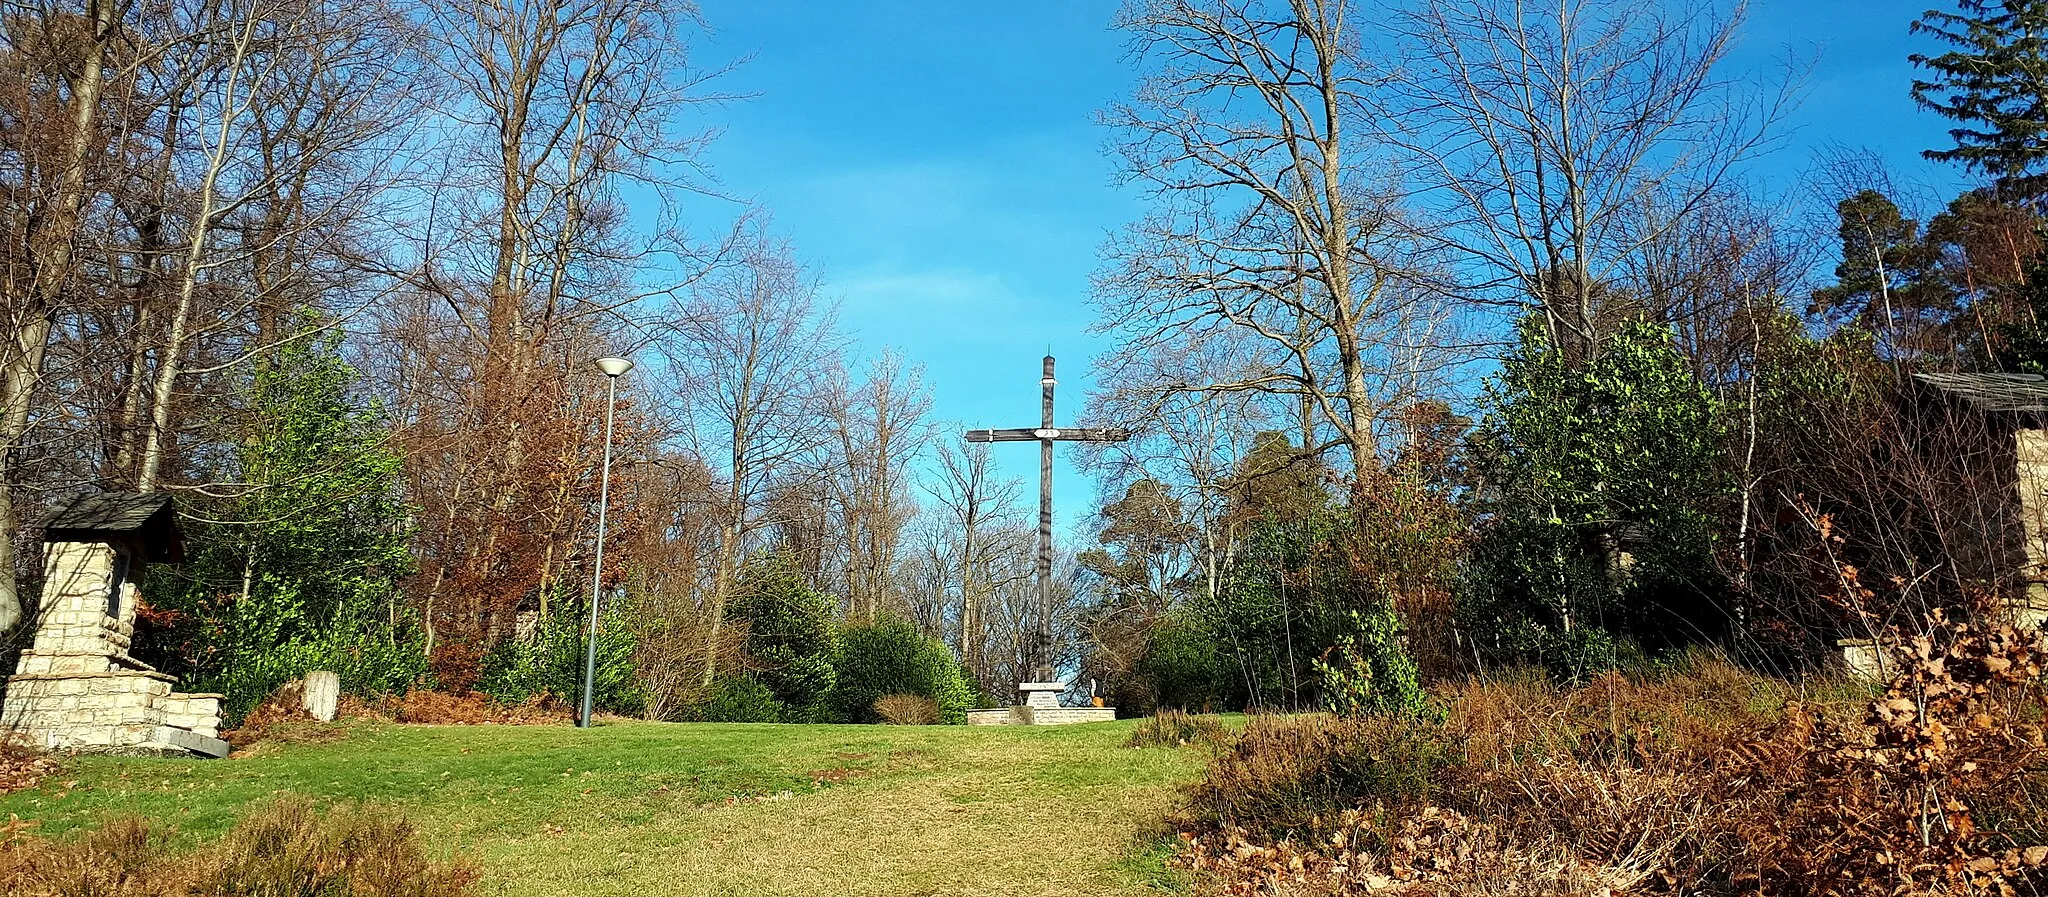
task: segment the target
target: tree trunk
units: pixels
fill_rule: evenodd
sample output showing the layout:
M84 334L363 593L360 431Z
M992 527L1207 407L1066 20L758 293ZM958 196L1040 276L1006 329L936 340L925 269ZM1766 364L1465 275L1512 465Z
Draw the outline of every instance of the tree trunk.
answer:
M30 404L42 367L57 309L70 278L80 209L84 205L86 160L96 127L97 110L104 87L103 58L116 21L116 0L87 0L92 27L77 79L73 82L70 112L71 137L57 166L60 172L54 197L40 227L32 226L27 240L32 268L25 296L9 297L21 305L0 363L0 439L0 632L12 628L25 617L17 572L21 518L12 489L18 471L16 454L27 431Z

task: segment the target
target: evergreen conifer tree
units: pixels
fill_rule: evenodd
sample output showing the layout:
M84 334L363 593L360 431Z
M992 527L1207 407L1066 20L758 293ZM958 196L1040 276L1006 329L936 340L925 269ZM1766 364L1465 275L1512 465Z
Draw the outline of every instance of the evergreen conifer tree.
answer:
M1955 147L1925 151L1926 158L1964 164L1969 170L1992 176L2001 195L2010 201L2037 204L2048 186L2048 114L2048 0L1958 0L1957 12L1930 10L1912 24L1914 33L1931 35L1953 48L1939 55L1912 54L1910 61L1929 72L1928 79L1914 79L1910 93L1920 105L1958 123L1951 131Z

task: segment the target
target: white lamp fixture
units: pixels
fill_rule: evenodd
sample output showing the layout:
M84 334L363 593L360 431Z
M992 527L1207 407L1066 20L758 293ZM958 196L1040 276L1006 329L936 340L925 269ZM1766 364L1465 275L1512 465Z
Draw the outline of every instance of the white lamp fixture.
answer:
M609 356L596 359L595 363L599 370L608 377L615 378L628 372L634 367L633 362L626 358Z

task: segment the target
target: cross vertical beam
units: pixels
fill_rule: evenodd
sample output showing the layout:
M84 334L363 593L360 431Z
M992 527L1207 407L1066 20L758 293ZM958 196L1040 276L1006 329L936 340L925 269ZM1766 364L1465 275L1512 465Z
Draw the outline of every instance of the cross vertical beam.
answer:
M1128 430L1084 428L1061 430L1054 425L1055 358L1049 354L1043 358L1041 381L1041 422L1036 429L989 429L968 431L964 438L971 443L1038 441L1040 445L1040 500L1036 565L1037 618L1027 660L1031 669L1026 673L1036 681L1051 681L1055 673L1052 669L1051 619L1054 611L1051 593L1053 444L1057 441L1120 442L1129 438Z
M1052 512L1053 438L1040 437L1040 502L1035 576L1039 613L1034 639L1032 680L1041 682L1054 681L1054 675L1049 671L1051 648L1050 618L1052 605L1050 588L1052 557ZM1049 355L1043 359L1041 383L1042 395L1041 434L1054 432L1053 406L1056 383L1053 356Z

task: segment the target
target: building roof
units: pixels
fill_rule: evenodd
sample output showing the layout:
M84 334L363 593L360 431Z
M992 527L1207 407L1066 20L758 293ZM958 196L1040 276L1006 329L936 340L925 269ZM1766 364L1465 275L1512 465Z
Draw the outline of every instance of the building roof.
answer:
M2048 413L2048 378L2033 374L1975 373L1916 373L1914 379L1952 397L1962 400L1978 410L1986 412Z
M81 496L60 510L46 526L45 541L102 541L110 537L125 537L139 539L151 546L151 554L158 560L178 560L182 558L182 539L175 522L175 512L170 495L161 493L140 493L108 492Z

